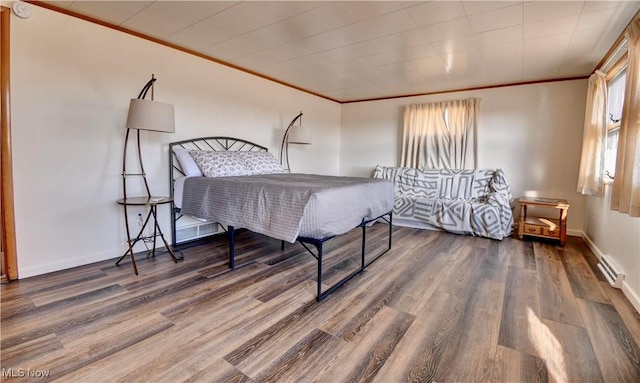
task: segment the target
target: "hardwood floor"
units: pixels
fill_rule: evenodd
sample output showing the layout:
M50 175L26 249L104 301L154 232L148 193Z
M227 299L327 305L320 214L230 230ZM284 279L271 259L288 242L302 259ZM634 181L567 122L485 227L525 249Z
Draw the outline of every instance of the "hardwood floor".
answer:
M610 287L595 268L595 257L580 238L570 237L564 249L551 243L521 241L511 238L500 241L404 228L394 228L394 249L320 303L315 301L316 261L298 244L288 244L283 252L278 241L248 232L237 237L237 269L228 270L226 238L183 250L185 260L175 265L168 256L138 257L139 276L134 275L129 264L115 266L113 260L1 285L1 347L2 381L113 382L262 382L266 381L321 382L398 382L411 381L472 382L640 382L640 317L620 291ZM331 240L325 257L327 285L353 270L359 261L360 231ZM371 250L384 247L388 226L378 223L367 232Z

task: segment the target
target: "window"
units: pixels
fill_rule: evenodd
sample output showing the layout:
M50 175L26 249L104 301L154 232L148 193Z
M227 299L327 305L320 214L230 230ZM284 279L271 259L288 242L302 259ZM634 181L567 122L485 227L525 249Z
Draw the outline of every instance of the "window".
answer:
M616 159L620 126L620 122L622 115L625 88L627 73L627 69L625 68L609 81L608 88L607 117L607 132L605 146L605 161L604 165L605 173L605 180L609 180L613 179L615 175Z
M402 145L401 166L405 167L437 169L473 169L477 167L476 144L476 116L480 100L474 98L463 100L455 100L416 105L409 105L405 107Z

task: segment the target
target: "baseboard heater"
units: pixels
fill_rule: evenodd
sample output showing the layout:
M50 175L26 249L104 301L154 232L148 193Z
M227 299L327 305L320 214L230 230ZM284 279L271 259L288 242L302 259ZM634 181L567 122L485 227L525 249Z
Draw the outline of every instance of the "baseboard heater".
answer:
M621 273L618 266L613 263L609 257L603 254L598 265L598 267L611 286L620 289L625 278L625 274Z

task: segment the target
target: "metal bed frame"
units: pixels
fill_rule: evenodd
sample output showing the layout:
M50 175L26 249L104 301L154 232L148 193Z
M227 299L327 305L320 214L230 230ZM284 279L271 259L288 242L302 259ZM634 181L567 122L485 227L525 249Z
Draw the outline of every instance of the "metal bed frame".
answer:
M324 292L322 288L323 266L323 244L335 238L336 236L319 239L304 237L300 237L296 239L317 261L317 293L316 300L319 302L340 287L364 270L392 248L392 210L380 216L369 220L364 220L353 229L362 228L361 243L361 262L360 267L328 288ZM175 156L172 148L177 147L196 150L229 151L269 151L266 147L241 139L226 137L215 136L211 137L198 138L169 143L170 171L170 191L172 201L174 197L174 183L177 178L185 174ZM366 229L369 224L381 220L386 222L389 228L387 248L368 261L366 259ZM232 225L225 228L220 225L227 233L229 241L229 267L235 270L235 245L236 229ZM176 246L176 223L183 216L173 202L172 203L171 215L172 221L173 246ZM285 241L281 241L281 250L284 250ZM311 249L309 245L316 247L316 253Z
M175 155L173 151L175 147L192 150L229 151L244 151L265 152L269 150L265 147L245 140L230 137L220 136L213 136L209 137L197 138L169 143L170 175L170 196L172 201L174 201L174 184L177 178L184 176L186 175ZM171 211L172 239L172 246L177 246L176 237L176 232L177 222L184 216L173 202ZM190 242L195 242L208 237L203 237L192 240L183 242L180 244L186 244ZM212 236L217 235L217 233L210 235Z
M299 237L295 240L300 243L317 261L317 293L316 300L319 302L327 296L346 283L361 272L391 249L392 245L392 211L371 220L363 220L361 224L355 228L362 227L361 248L361 263L360 267L322 292L323 260L323 244L328 241L337 236L328 237L323 239L317 239L305 237ZM366 261L366 228L368 224L378 220L383 220L388 223L389 228L388 247L378 254L372 260ZM235 227L229 226L227 230L229 238L229 265L232 270L235 268ZM317 249L315 253L306 245L312 245ZM284 241L281 241L281 250L284 250Z

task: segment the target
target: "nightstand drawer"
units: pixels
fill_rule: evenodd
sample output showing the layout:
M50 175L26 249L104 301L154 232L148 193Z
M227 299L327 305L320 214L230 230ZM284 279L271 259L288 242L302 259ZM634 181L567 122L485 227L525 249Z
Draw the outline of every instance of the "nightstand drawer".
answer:
M560 237L560 228L558 227L554 228L556 229L543 228L543 230L542 234L546 236L558 238Z
M524 226L524 234L534 234L541 235L543 231L543 228L540 226L538 226L526 224Z

